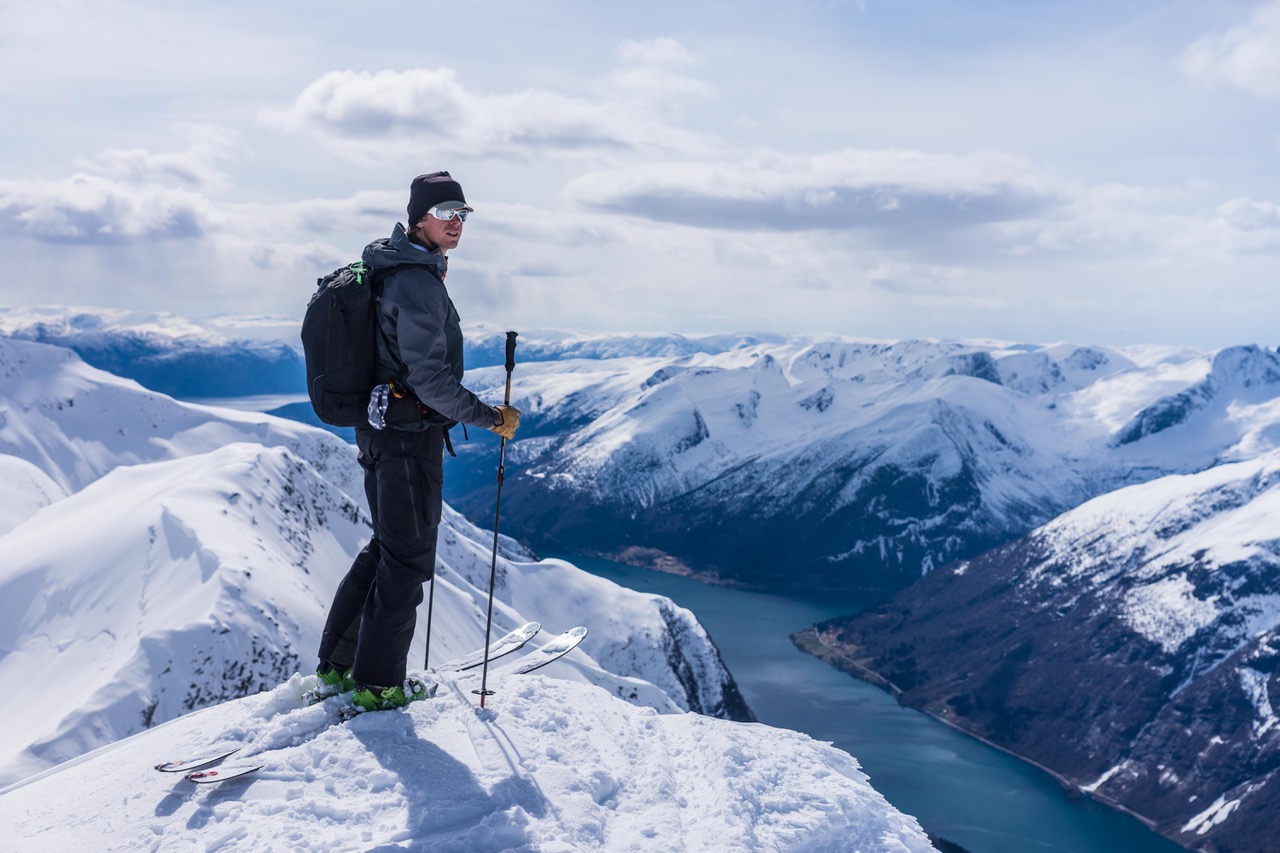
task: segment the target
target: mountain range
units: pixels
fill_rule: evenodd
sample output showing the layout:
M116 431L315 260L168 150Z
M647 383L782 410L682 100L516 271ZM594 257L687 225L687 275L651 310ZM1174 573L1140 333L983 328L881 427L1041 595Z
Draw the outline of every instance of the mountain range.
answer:
M1251 457L1274 441L1273 401L1280 395L1280 356L1265 347L1241 346L1210 353L1175 347L1111 347L968 341L820 339L764 335L584 334L536 331L519 335L512 401L525 412L521 433L506 454L507 533L539 553L590 554L696 575L705 580L766 589L903 589L932 569L1010 541L1089 499L1124 486ZM141 336L174 353L201 353L202 373L216 372L227 347L260 361L265 378L273 357L159 316L93 320L93 311L12 309L0 313L0 330L61 329L62 342L96 358L118 346L102 363L128 362L130 342ZM492 515L497 439L483 430L468 430L446 479L446 498L474 522L487 524ZM468 385L493 403L502 398L504 331L475 325L468 328ZM294 401L275 411L307 422L311 416L299 381ZM270 395L273 379L240 385L240 397ZM198 376L178 396L200 397L210 384ZM771 545L788 542L788 560L773 559Z
M239 318L227 321L224 329L213 323L199 323L167 314L146 314L115 309L26 306L0 309L0 335L62 346L75 351L89 364L119 376L135 379L146 387L167 394L190 398L218 398L305 392L305 371L302 358L294 343L271 339L280 325L270 318ZM268 340L244 337L247 330L263 334L259 329L267 329Z
M512 398L527 413L520 439L509 448L507 470L512 535L541 550L595 553L756 588L807 590L846 587L892 591L904 588L934 568L1008 542L1089 499L1121 487L1251 456L1273 440L1275 400L1280 396L1280 358L1271 350L1249 345L1210 353L1151 347L1040 346L948 341L695 340L685 349L641 337L629 356L618 339L565 349L553 360L528 361L517 368ZM472 518L492 508L481 487L491 480L484 455L474 478L456 477L452 501ZM477 388L495 394L502 371L489 367L475 372ZM786 543L787 559L776 559L777 543Z

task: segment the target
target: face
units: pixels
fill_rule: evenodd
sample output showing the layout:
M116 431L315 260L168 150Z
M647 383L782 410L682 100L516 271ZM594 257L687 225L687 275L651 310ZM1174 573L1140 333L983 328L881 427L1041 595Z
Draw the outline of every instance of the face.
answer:
M460 240L464 223L458 216L448 221L443 221L429 214L423 216L416 227L418 235L422 240L430 245L434 245L446 252L457 247Z

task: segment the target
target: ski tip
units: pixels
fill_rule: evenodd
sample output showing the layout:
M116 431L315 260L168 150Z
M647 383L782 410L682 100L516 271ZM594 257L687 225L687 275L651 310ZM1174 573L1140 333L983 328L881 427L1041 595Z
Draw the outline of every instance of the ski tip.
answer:
M200 770L189 773L184 776L186 780L199 784L204 784L229 781L243 777L262 769L263 765L256 765L240 768L236 768L229 770Z
M195 770L220 761L240 751L241 747L236 748L214 755L193 759L185 759L166 762L154 765L154 769L160 772L169 773Z

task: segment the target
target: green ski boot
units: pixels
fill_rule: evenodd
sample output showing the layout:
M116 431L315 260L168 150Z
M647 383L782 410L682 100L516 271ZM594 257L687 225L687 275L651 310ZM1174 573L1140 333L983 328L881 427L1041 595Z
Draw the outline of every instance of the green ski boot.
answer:
M354 690L356 686L350 668L338 668L326 661L321 663L317 670L316 676L317 686L303 694L303 699L308 705L317 703L336 695Z
M438 685L410 676L400 685L385 688L371 685L357 685L352 700L356 713L396 709L408 705L409 703L434 696Z

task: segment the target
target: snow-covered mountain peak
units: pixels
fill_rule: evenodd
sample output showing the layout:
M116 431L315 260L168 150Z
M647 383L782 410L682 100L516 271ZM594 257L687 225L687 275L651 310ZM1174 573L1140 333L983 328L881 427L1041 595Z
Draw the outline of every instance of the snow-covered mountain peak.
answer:
M0 582L0 673L20 684L53 673L75 686L81 701L55 704L21 703L9 711L15 734L6 738L0 760L9 779L79 754L87 745L125 735L196 708L276 685L298 670L315 640L313 627L323 618L327 585L360 544L368 529L352 499L287 450L254 444L233 444L202 454L145 465L117 467L82 490L45 508L0 540L6 563Z
M1280 353L1255 345L1229 347L1222 349L1214 356L1211 377L1221 386L1236 386L1247 389L1261 387L1275 394L1273 386L1280 385Z

